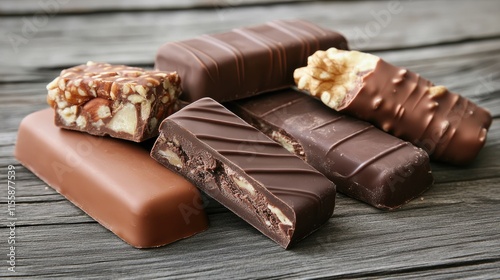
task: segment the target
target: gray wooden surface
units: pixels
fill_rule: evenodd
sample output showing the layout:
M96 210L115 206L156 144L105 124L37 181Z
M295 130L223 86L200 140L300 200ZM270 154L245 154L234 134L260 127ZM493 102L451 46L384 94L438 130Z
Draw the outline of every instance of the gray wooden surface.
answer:
M343 278L386 279L500 278L500 1L396 1L391 11L389 1L281 1L277 2L252 0L242 1L124 1L120 3L105 1L33 0L0 2L0 215L0 277L113 277L152 278L161 276L175 278L309 278L320 277ZM211 227L206 232L158 249L138 250L129 246L98 224L20 165L12 156L18 124L25 115L45 107L45 86L62 68L92 60L152 67L156 49L164 42L266 21L278 18L303 18L342 32L350 39L352 47L374 52L392 62L418 72L437 83L446 85L490 110L495 117L486 146L473 164L460 168L442 164L432 164L436 184L420 198L394 212L380 211L341 195L333 217L325 226L292 249L285 251L212 200L207 206ZM10 163L16 167L16 273L8 272L7 182L7 167ZM55 4L48 9L46 3Z

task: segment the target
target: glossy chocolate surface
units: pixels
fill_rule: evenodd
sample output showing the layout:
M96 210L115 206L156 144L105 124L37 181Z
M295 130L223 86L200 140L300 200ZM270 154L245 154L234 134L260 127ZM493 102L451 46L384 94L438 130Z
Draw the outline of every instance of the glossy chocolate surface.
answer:
M472 161L486 142L486 135L492 121L490 113L469 100L442 87L434 93L428 91L434 84L415 73L379 60L374 70L366 74L362 79L362 85L352 93L340 111L353 115L359 118L373 123L382 129L396 136L411 142L427 151L432 159L455 164L466 164Z
M206 97L210 97L220 102L239 99L255 95L264 92L288 87L294 84L293 77L293 72L296 68L306 65L307 57L317 50L333 47L341 49L347 49L347 42L343 36L335 32L325 29L306 21L298 20L278 20L255 26L236 29L229 32L202 36L185 41L168 43L160 47L156 57L155 68L164 71L176 71L180 74L183 91L181 99L190 102Z
M189 182L177 174L166 169L150 158L148 151L139 144L111 138L94 136L84 133L60 129L53 124L54 112L49 108L27 116L21 123L14 155L19 161L36 175L106 228L134 247L143 248L161 246L203 231L207 228L207 218L203 210L199 191Z
M229 103L230 108L244 119L293 152L304 159L336 184L338 191L365 202L378 208L389 209L397 208L419 195L431 186L433 179L430 169L428 156L423 150L381 131L370 124L333 111L314 98L292 89L289 89Z
M308 235L328 220L333 213L336 192L335 185L320 173L235 115L218 103L209 98L204 98L187 106L165 120L160 127L160 135L152 151L152 156L167 167L181 173L203 190L263 233L285 248Z

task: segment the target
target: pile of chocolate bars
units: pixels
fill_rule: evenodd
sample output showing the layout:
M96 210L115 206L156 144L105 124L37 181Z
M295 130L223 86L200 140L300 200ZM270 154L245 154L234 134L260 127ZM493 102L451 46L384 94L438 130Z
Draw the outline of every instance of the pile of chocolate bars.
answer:
M316 230L331 218L334 209L336 190L378 208L394 209L420 195L434 183L428 158L453 164L467 164L474 159L483 145L492 119L487 111L444 87L435 85L412 72L392 65L373 55L349 50L344 36L304 21L271 21L265 24L163 45L158 52L154 72L139 68L91 62L65 70L48 85L48 102L54 110L48 109L27 116L20 126L15 154L22 164L104 226L135 247L160 246L205 230L208 223L197 187L286 249Z

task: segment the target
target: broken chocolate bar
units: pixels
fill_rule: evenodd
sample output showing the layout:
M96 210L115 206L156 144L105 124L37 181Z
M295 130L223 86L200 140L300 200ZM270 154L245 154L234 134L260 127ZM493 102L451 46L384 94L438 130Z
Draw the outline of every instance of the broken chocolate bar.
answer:
M15 157L25 166L41 179L109 230L134 247L143 248L161 246L206 230L208 222L202 207L201 197L197 188L177 174L161 166L150 157L148 151L139 144L121 140L94 136L84 133L60 129L53 124L54 113L52 109L46 109L27 116L20 125L15 150Z
M210 97L220 102L239 99L255 95L264 92L292 86L293 82L293 72L296 68L306 65L307 57L317 50L335 47L342 49L347 49L347 40L341 35L303 20L279 20L256 26L236 29L229 32L202 36L192 39L179 42L170 42L160 47L157 53L155 65L156 69L167 71L177 71L181 77L183 92L181 99L190 102L206 97Z
M451 92L443 86L435 86L431 82L408 70L394 66L374 55L353 51L345 51L332 48L326 51L318 51L308 59L308 66L295 70L294 77L299 88L318 98L329 107L341 112L349 114L370 122L387 132L406 140L426 150L433 159L454 164L467 164L473 160L485 143L487 132L492 121L491 113L461 96Z
M55 123L59 126L68 129L83 131L95 135L104 135L139 142L158 135L158 124L167 116L177 109L177 98L180 93L180 79L176 72L171 73L155 71L146 71L140 68L100 63L89 62L85 65L80 65L62 71L60 75L47 85L48 94L47 101L56 111Z
M333 212L336 192L334 184L313 168L226 109L220 104L209 98L204 98L187 106L166 119L160 126L160 134L150 154L163 165L182 174L211 196L284 248L288 247L316 230L330 218Z
M280 91L229 103L228 106L242 118L256 127L291 152L302 158L336 184L338 191L378 208L393 209L401 206L422 193L432 185L433 179L430 169L428 155L421 149L381 131L370 124L333 111L314 98L291 89Z

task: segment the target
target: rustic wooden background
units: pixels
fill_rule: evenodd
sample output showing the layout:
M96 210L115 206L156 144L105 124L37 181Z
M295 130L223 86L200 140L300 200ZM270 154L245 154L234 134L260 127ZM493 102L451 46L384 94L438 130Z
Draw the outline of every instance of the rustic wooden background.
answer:
M462 1L290 1L234 0L145 1L3 0L0 4L0 208L0 277L116 277L150 278L164 276L175 278L302 278L307 277L412 279L420 276L427 279L450 278L500 278L500 2L495 0ZM199 34L217 32L279 18L302 18L342 32L350 39L352 48L373 52L391 62L418 72L438 84L446 85L490 110L495 117L486 146L473 164L460 168L442 164L432 164L436 182L434 187L417 200L394 212L380 211L340 194L333 218L324 227L291 250L285 251L212 200L207 207L211 224L209 231L158 249L139 250L132 248L90 218L20 165L12 156L18 124L25 115L45 107L45 86L63 68L91 60L152 67L156 50L163 42L188 38ZM7 167L15 164L17 174L16 273L7 271Z

